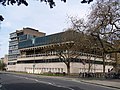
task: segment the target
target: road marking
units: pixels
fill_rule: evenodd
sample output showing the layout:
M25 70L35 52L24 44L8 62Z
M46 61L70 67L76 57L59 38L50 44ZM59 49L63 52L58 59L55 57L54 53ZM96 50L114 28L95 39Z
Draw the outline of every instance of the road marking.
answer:
M2 89L2 84L0 84L0 90Z
M29 80L35 81L39 83L42 83L50 85L57 87L60 87L72 90L74 90L74 89L69 87L58 85L54 83L42 81L40 81L36 79L26 77L22 76L12 75L19 78L23 78Z
M53 83L43 81L39 81L39 80L26 77L22 76L12 75L13 76L26 79L31 80L33 80L39 83L41 83L48 84L53 86L66 88L71 90L75 90L74 89L69 87L57 85ZM75 79L70 79L72 80L68 79L61 79L67 81L71 81L80 83L90 85L97 86L101 87L115 90L120 90L115 88L104 86L98 85L90 83L82 82L84 81L79 81ZM60 79L59 77L58 79Z
M75 90L73 88L67 87L66 86L56 85L55 84L52 86L60 87L72 90Z

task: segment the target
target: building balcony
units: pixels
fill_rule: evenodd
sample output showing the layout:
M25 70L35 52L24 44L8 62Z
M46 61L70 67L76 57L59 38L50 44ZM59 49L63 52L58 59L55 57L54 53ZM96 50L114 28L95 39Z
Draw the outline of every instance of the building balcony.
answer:
M48 55L44 54L36 54L34 55L26 55L18 56L18 57L17 61L21 61L30 60L42 60L49 59L58 58L58 56L57 56L53 54L54 55L46 54Z
M10 39L18 37L17 36L17 34L16 33L12 33L11 35L10 33Z
M47 53L38 54L24 55L18 56L17 61L19 63L39 63L54 62L64 62L60 60L62 59L59 59L58 53L56 52L52 53L49 53L45 54ZM88 62L98 64L103 64L103 59L99 57L96 58L96 57L90 55L88 56L82 54L82 57L80 54L80 56L76 58L72 57L71 59L71 63L72 62L82 63L84 61L86 63L90 63ZM110 64L114 63L110 58L109 60L105 60L106 64Z

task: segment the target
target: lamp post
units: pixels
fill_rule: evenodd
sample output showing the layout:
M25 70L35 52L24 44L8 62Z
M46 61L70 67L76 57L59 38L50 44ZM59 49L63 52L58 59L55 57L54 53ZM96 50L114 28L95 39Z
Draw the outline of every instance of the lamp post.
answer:
M34 50L34 55L33 66L33 75L35 71L35 47ZM34 48L35 45L35 38L32 38L32 42Z

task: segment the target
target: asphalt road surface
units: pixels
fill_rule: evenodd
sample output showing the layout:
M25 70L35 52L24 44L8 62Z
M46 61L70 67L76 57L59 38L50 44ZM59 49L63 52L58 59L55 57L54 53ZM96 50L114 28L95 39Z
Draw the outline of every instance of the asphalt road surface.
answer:
M20 74L6 73L0 72L0 90L118 90L116 89L115 89L107 87L100 86L92 84L86 83L79 81L74 80L66 78L60 78L48 77L36 75Z

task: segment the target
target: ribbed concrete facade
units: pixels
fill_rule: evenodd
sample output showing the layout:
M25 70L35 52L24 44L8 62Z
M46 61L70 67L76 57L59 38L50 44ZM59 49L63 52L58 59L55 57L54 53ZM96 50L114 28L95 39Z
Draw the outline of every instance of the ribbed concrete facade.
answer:
M28 57L23 57L25 56L18 58L17 61L18 63L15 65L9 66L9 70L12 71L18 71L22 72L33 73L33 72L39 74L50 72L55 73L59 72L60 73L66 72L67 74L67 68L64 62L53 62L45 61L46 60L55 58L59 59L58 58L57 56L42 56L32 57L34 56ZM73 73L88 72L89 64L90 63L85 63L85 64L80 62L80 61L72 61L70 65L71 69L70 67L70 72ZM98 58L92 57L91 59L93 62L92 66L91 67L90 72L102 72L103 70L103 65L101 64L94 64L94 59L96 61L101 61L102 63L102 58ZM113 68L112 65L106 65L106 71L107 73L108 69L112 69ZM41 62L41 63L36 62L28 63L33 60L38 61L42 60L40 61L44 60L45 62ZM81 61L81 58L82 59L86 59L88 57L84 56L79 57ZM26 61L30 61L27 63L22 63L23 60L23 62ZM107 60L107 62L111 62L111 60Z
M74 48L69 48L69 51L67 46L72 47L75 43L72 38L70 42L70 40L68 37L65 39L64 40L63 33L65 32L63 32L55 34L39 37L34 38L26 40L22 40L18 43L18 47L20 51L20 53L19 57L18 57L15 65L9 65L8 68L9 71L17 71L31 73L35 73L39 74L51 72L54 73L63 73L63 72L67 73L67 67L65 63L69 61L70 63L70 73L90 72L102 72L103 70L103 59L101 55L99 54L98 54L83 52L78 49L74 50ZM113 59L109 58L105 60L106 64L106 73L108 70L113 68L111 62L112 64L112 60ZM78 34L72 32L70 32L68 36L71 37L76 37L74 36L79 34L77 33ZM61 52L64 57L69 57L65 60L67 61L63 60L63 56L61 59ZM76 55L80 55L76 57L75 57ZM33 41L34 39L34 43Z

